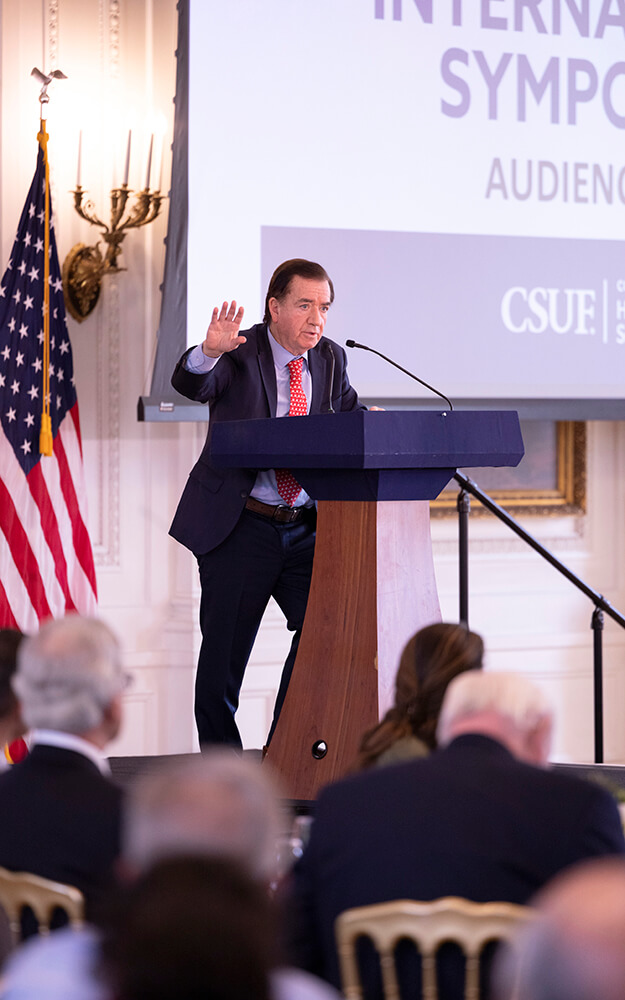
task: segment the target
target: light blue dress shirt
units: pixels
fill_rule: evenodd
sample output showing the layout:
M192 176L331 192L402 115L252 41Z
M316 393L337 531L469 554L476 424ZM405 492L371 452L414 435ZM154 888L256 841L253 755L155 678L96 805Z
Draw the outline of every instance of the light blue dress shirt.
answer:
M309 412L312 392L312 382L306 353L294 356L279 344L268 329L268 338L272 353L276 376L277 392L277 402L275 416L280 417L288 415L290 404L290 375L287 365L296 357L303 357L302 376L302 386L307 402L307 412ZM259 470L250 495L265 503L273 505L284 505L284 501L277 490L275 470ZM218 358L209 358L203 353L201 345L197 345L187 356L185 363L186 369L195 374L203 374L211 371L219 362L223 354ZM313 501L303 489L294 502L293 507L312 505Z

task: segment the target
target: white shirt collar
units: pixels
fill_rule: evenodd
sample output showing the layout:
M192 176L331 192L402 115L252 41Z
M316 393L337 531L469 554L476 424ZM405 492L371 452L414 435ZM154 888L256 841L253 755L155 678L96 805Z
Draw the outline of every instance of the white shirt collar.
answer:
M94 762L103 775L111 775L110 766L107 759L100 749L93 744L77 735L65 732L45 729L36 729L32 731L30 743L31 748L37 745L44 745L57 747L73 751L81 754Z

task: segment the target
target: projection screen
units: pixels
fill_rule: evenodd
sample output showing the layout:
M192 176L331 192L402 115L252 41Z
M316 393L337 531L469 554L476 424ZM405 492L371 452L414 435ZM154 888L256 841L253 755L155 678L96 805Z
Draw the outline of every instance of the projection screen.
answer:
M463 405L520 405L527 416L624 417L625 320L625 4L599 0L192 0L188 8L188 211L186 241L186 345L201 342L213 305L234 298L246 308L244 325L260 321L267 282L276 264L295 255L320 261L332 276L337 294L325 332L342 345L349 338L383 352ZM421 405L430 394L376 356L355 350L349 354L350 376L364 398L392 405Z

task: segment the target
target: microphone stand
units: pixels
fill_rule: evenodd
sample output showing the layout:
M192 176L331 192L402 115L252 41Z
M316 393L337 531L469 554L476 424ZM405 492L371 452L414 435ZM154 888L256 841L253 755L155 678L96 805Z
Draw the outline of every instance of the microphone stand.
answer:
M332 395L335 367L335 355L331 344L326 341L325 343L331 359L331 369L329 383L329 391L328 408L327 412L332 414L335 412L332 404Z
M377 355L440 397L448 404L450 411L453 411L453 405L447 396L391 359L375 349L356 342L350 339L346 341L346 346L350 348L358 348L368 351Z

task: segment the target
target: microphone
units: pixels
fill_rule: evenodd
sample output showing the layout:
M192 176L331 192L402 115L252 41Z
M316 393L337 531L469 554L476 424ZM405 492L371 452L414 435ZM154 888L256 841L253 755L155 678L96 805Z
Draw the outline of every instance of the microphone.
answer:
M330 355L331 361L331 368L329 381L328 404L328 413L335 413L334 409L332 405L332 390L335 371L335 355L331 344L327 341L324 342Z
M447 396L432 386L377 350L362 344L356 342L350 339L346 341L346 346L350 348L358 348L368 351L377 355L440 397L448 404L450 411L453 411L453 405Z

